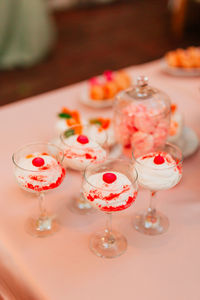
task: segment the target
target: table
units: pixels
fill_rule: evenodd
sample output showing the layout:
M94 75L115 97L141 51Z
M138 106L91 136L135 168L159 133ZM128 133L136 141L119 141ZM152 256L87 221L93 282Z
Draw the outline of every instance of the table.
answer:
M184 161L184 175L182 181L176 188L158 194L159 201L158 206L170 219L170 226L168 232L160 236L151 237L140 234L133 229L131 222L134 211L147 206L147 192L141 191L135 205L126 211L117 213L114 218L114 226L119 229L128 239L128 247L127 252L119 258L109 260L96 257L88 250L88 241L90 234L104 224L104 216L98 212L89 216L74 215L68 210L67 206L80 181L80 175L69 170L62 185L47 195L47 206L58 214L62 225L61 229L56 235L43 239L33 238L26 233L24 227L26 218L37 211L36 197L31 194L24 192L17 186L13 173L11 157L13 151L24 144L35 141L49 141L54 135L54 127L56 119L56 114L62 106L78 109L86 115L91 115L94 110L84 107L78 100L79 92L83 83L81 83L5 106L0 109L1 139L0 171L1 175L0 188L1 192L0 207L0 292L4 299L35 300L94 300L111 299L120 300L124 299L151 300L200 300L199 282L200 268L200 151ZM200 137L200 78L176 78L165 74L161 71L160 60L143 65L127 69L133 77L142 74L149 76L151 84L168 93L172 100L178 103L179 110L184 113L186 124L196 130ZM98 113L111 116L111 111L107 109Z

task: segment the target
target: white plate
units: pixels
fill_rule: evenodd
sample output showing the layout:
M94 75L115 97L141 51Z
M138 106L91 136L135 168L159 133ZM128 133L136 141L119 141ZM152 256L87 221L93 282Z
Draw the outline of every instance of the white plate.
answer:
M164 58L161 63L163 71L164 71L169 74L174 76L187 77L193 77L200 76L200 68L188 68L173 67L169 66L165 60Z
M185 126L183 129L182 135L181 136L175 144L181 149L183 154L184 158L191 156L192 154L196 152L199 146L199 140L195 132L190 128Z
M99 109L101 108L105 108L112 107L112 106L114 102L114 97L113 99L101 100L92 100L89 96L89 84L87 83L82 87L80 95L80 99L81 103L82 103L90 107Z

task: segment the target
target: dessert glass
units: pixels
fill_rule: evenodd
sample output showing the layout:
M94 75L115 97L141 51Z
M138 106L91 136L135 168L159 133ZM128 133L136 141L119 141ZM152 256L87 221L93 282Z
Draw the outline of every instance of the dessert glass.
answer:
M107 220L105 229L92 235L90 241L90 250L98 256L108 258L113 258L123 254L127 247L127 242L125 237L120 233L112 228L112 213L120 211L125 209L132 205L136 198L138 186L137 181L137 172L129 161L118 159L113 160L108 160L104 163L95 166L87 167L84 173L83 190L84 197L97 209L106 213Z
M102 132L100 145L96 140L94 135L93 139L88 134L89 130L88 125L74 125L60 135L60 146L64 152L64 166L73 170L78 171L83 175L84 170L88 165L99 164L105 161L107 157L107 135L105 131ZM70 205L70 210L75 213L81 214L85 214L89 213L93 211L90 202L85 199L82 194L82 191L80 191L79 195L75 196Z
M50 235L59 230L59 226L55 218L55 216L51 216L47 213L44 202L45 200L45 192L49 190L53 189L59 186L62 182L64 178L65 174L65 170L62 165L64 157L64 153L60 148L55 145L48 143L35 143L26 145L17 151L13 154L12 158L14 165L14 173L17 181L20 187L26 191L34 193L38 195L39 203L39 215L37 219L33 217L29 218L26 224L26 228L29 234L38 237L45 237Z
M109 148L116 144L115 134L114 130L114 126L112 120L108 118L97 117L93 117L88 120L88 131L87 133L89 137L93 137L97 143L103 146L104 146L105 142L105 138L104 133L105 131L107 135L107 145Z
M160 212L156 210L155 206L156 202L156 195L158 191L171 189L178 184L181 179L182 175L182 162L183 158L180 149L176 146L166 142L165 146L152 152L148 153L144 155L140 156L135 155L133 150L133 158L135 163L135 167L138 173L138 182L140 186L146 189L150 190L150 200L149 207L147 210L134 214L134 225L137 231L145 234L152 235L156 235L161 234L167 231L169 224L168 218Z

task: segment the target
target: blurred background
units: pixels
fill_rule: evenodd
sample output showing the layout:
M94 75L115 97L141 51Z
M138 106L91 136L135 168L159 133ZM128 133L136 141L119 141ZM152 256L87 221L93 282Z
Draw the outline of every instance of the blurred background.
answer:
M146 62L161 58L170 50L200 45L200 0L28 0L8 0L0 2L0 106L9 103L78 82L99 74L108 69L115 70L129 66Z

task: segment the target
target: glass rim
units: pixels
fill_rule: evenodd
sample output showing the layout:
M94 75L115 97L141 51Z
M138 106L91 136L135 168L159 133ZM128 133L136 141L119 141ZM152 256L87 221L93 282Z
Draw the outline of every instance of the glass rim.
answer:
M52 143L46 142L48 143L42 142L35 142L33 143L26 144L15 151L12 155L12 160L15 166L20 169L27 172L32 172L36 173L41 172L39 173L43 172L47 172L47 170L32 170L24 168L20 166L19 165L16 161L15 157L17 154L19 152L27 147L37 145L44 145L48 146L46 145L52 146L61 152L62 154L61 161L60 159L61 165L64 159L64 152L61 148L56 145Z
M172 148L176 149L176 151L180 153L180 160L179 162L174 164L171 166L169 166L164 169L163 170L174 168L176 166L180 166L178 165L182 164L183 160L183 156L182 152L179 147L171 143L165 143L164 147L165 145L166 147L166 145L171 147ZM139 166L144 166L149 169L158 170L158 168L154 167L146 166L142 163L137 160L137 157L136 159L133 152L134 152L132 149L132 158L136 164L141 165ZM147 155L151 153L153 153L157 151L152 151L147 153L142 155L142 156ZM158 149L158 151L162 151L162 149ZM166 152L166 153L170 155L170 153ZM162 169L159 169L160 170L162 171ZM165 152L164 149L163 152ZM174 159L173 156L172 158Z
M73 146L69 144L68 144L64 141L68 139L69 138L65 138L64 135L65 132L71 129L77 128L77 127L81 126L85 128L89 128L90 126L90 124L77 124L75 125L70 127L63 131L60 135L60 139L63 144L69 148L83 150L83 148L80 144L80 148L79 146ZM105 136L103 143L101 144L96 141L95 140L90 138L88 135L89 134L83 134L85 133L79 134L74 134L74 136L77 135L77 136L80 135L84 135L88 137L88 139L96 143L98 145L94 147L91 147L95 149L99 148L99 146L103 148L104 145L106 145L108 138L107 133L104 129L103 133L104 131L104 138ZM85 145L87 145L86 143Z
M93 165L92 168L89 164L85 169L83 175L83 177L85 180L90 186L95 188L96 189L97 189L108 192L111 191L119 191L120 188L112 189L108 190L108 189L98 187L90 183L87 178L86 174L88 170L93 168L98 167L98 163L97 165ZM102 165L101 163L101 167L103 164L105 165L110 162L116 161L121 162L127 162L127 163L129 162L124 159L110 159L106 160ZM135 167L134 166L135 165L131 165L133 166L133 171L135 172L135 177L133 183L131 180L131 184L132 186L137 182L138 178L138 173ZM122 174L124 175L129 179L123 172ZM131 162L130 160L129 165L130 167ZM100 173L104 173L103 171ZM111 170L110 172L112 172Z

